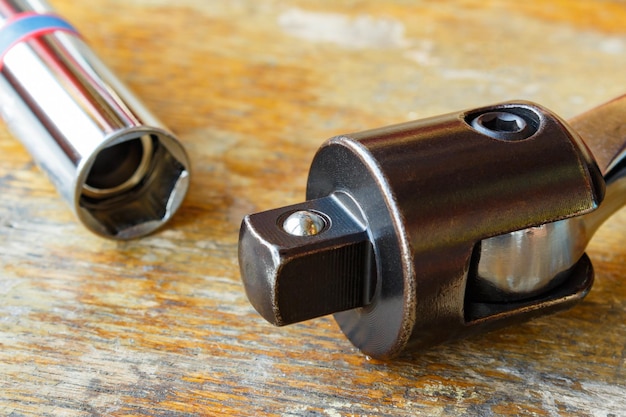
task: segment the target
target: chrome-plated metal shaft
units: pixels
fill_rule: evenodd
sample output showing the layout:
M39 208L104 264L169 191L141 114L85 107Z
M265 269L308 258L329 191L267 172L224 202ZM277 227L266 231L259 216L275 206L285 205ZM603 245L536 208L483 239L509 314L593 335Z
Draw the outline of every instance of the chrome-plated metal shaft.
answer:
M38 164L46 173L80 220L88 229L102 236L117 239L130 239L151 233L171 218L183 201L189 182L189 160L181 144L100 61L70 25L54 14L50 6L39 0L0 0L0 49L3 40L7 41L4 50L0 50L0 113L11 132L23 143Z

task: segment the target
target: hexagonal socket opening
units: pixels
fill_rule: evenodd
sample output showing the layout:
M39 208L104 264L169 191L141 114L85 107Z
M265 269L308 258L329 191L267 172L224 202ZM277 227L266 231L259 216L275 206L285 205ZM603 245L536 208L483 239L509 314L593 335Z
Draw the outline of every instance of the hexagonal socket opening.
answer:
M188 163L182 148L170 138L154 133L134 136L100 150L94 157L83 178L82 184L78 184L80 195L77 208L79 216L90 229L103 236L118 239L129 239L147 234L155 230L169 219L181 203L188 187ZM170 149L174 145L180 149Z

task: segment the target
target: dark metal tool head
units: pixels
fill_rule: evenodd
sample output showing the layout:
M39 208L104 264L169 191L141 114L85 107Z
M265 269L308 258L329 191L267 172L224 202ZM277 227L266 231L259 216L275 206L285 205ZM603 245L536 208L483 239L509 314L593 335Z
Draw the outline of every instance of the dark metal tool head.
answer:
M509 103L333 138L318 151L310 168L306 203L250 215L243 220L240 238L239 258L243 282L253 306L270 322L281 325L333 313L343 332L362 352L375 357L392 357L407 348L422 347L569 306L584 296L592 282L592 269L581 264L567 272L567 280L537 287L532 295L507 293L502 302L484 296L482 278L476 274L483 240L588 213L598 207L604 192L604 180L579 137L549 111L530 103Z

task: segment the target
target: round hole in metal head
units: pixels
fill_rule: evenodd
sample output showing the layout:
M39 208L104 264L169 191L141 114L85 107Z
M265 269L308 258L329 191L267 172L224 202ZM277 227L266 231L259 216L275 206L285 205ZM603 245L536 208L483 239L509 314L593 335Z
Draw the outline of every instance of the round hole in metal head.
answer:
M509 141L520 141L529 138L535 134L541 125L541 119L537 113L529 107L520 105L501 108L488 109L480 112L467 115L466 121L473 129L482 134L498 140Z
M512 113L504 112L490 112L477 117L476 122L485 128L497 132L507 132L514 133L523 131L527 124L525 120L521 117Z

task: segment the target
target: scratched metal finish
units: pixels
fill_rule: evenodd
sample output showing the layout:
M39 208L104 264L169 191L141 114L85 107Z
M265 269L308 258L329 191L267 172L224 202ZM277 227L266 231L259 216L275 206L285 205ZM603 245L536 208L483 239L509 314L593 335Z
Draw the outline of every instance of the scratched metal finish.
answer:
M302 200L309 163L323 139L336 135L515 98L537 101L567 118L626 92L626 4L618 1L476 1L315 1L243 0L228 2L142 0L75 2L60 0L51 3L83 32L90 45L164 123L174 130L190 152L195 175L184 207L166 230L142 240L121 243L102 240L81 228L17 140L0 127L0 414L11 416L202 416L225 415L325 416L441 416L456 415L591 416L624 415L626 395L626 211L604 225L588 250L596 269L596 284L584 303L570 311L386 363L367 359L351 346L330 317L279 329L269 326L248 304L237 271L237 235L242 215Z

